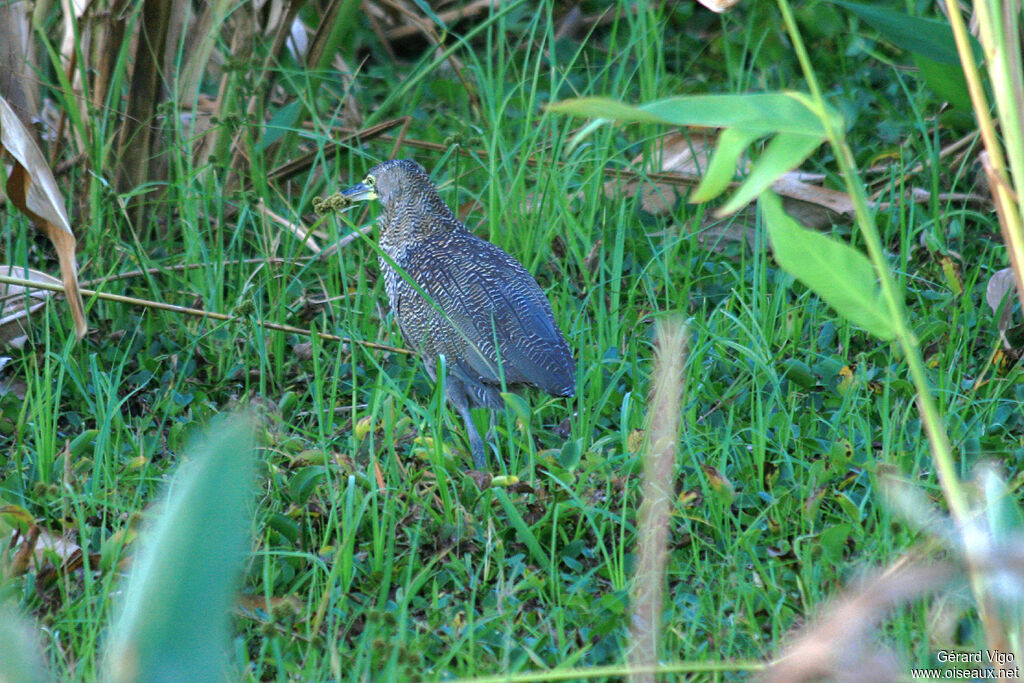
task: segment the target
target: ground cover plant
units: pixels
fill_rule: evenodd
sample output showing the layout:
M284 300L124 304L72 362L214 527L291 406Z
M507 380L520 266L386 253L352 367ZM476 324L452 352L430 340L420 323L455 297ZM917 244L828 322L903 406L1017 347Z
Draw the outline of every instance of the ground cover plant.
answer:
M41 97L43 147L72 217L90 332L78 343L70 314L57 302L33 313L25 345L8 350L0 408L0 529L5 531L0 598L30 617L50 673L61 680L101 678L103 649L146 508L191 452L186 445L220 415L248 407L257 426L251 537L230 635L230 678L245 680L416 680L609 666L592 679L621 677L630 643L629 615L657 320L685 319L687 340L661 621L660 656L702 676L738 679L779 653L798 628L862 574L915 555L933 559L949 549L933 539L936 524L911 517L946 505L918 412L905 353L847 320L776 263L754 208L723 216L712 203L688 202L717 140L712 130L673 130L652 122L578 132L585 122L547 108L556 101L598 96L640 104L672 96L809 90L778 4L758 1L721 16L693 4L470 3L466 5L316 3L258 7L239 4L142 3L113 22L96 7L66 33L58 9L38 15L26 39L35 62L17 70ZM1017 492L1022 451L1021 378L1014 341L984 299L989 279L1007 265L968 105L942 90L872 15L847 3L809 2L793 15L872 202L876 225L962 479L989 460ZM576 397L512 396L497 425L490 473L472 474L463 427L414 356L404 351L386 303L369 225L376 210L316 211L379 160L415 157L468 226L521 260L545 291L578 361ZM875 636L910 666L930 666L939 650L980 650L989 624L977 617L964 584L895 611ZM865 244L841 198L843 183L832 146L814 147L801 166L804 203L783 192L787 212L864 252ZM56 273L55 253L9 197L1 241L6 264ZM892 2L888 9L935 17L931 6ZM111 294L170 306L111 300ZM305 42L288 37L301 21Z

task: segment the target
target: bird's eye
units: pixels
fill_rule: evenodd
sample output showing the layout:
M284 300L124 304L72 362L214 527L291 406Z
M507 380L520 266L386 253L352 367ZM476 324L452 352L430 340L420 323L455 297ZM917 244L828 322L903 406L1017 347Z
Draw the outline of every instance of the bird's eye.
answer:
M364 183L365 185L371 188L375 186L375 180L374 176L370 175L369 175L365 178Z

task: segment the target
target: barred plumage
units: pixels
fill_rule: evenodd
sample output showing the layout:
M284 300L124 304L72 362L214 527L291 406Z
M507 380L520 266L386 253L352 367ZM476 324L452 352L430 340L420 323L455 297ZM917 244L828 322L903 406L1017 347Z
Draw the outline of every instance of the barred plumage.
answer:
M410 160L392 160L372 168L364 182L343 193L351 200L379 199L384 209L378 219L380 247L393 263L416 283L415 287L384 258L380 259L386 293L406 343L421 354L430 377L435 380L438 356L444 355L447 363L446 396L465 421L475 467L485 469L484 444L471 418L470 407L502 408L502 377L507 387L534 386L556 396L574 396L575 362L564 337L556 324L549 302L535 280L518 261L498 247L470 233L443 202L422 166ZM432 304L417 291L417 286L431 298Z

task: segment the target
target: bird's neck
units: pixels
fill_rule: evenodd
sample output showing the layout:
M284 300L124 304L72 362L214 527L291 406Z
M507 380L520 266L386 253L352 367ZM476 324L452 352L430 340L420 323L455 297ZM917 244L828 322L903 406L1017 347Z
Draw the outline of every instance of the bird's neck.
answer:
M435 192L426 196L421 196L412 201L395 203L386 208L381 216L381 224L386 227L387 234L382 235L382 247L386 244L405 247L436 234L465 230L452 211Z

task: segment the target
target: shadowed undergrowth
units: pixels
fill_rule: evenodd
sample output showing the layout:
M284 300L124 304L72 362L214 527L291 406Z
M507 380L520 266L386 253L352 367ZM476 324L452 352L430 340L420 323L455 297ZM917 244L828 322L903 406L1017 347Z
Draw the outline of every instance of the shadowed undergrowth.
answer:
M704 661L765 659L820 604L868 566L888 566L922 538L880 499L879 477L894 472L941 501L901 353L845 321L774 263L753 213L716 218L714 208L685 202L690 186L661 179L667 132L650 124L598 130L570 152L576 122L542 108L564 97L610 95L626 101L649 101L671 95L804 88L772 3L754 2L740 14L717 17L688 4L589 13L572 29L560 4L511 4L452 25L439 53L423 32L400 39L361 18L341 48L351 73L328 61L319 72L284 50L269 59L263 42L194 85L223 108L212 117L177 100L162 104L156 155L166 175L142 187L118 188L105 153L115 142L121 106L106 102L78 125L89 129L82 149L62 142L55 167L73 217L83 278L96 290L230 314L220 321L86 297L91 333L76 346L66 311L55 305L34 316L29 342L3 368L10 390L0 396L0 505L16 506L46 536L82 549L76 564L56 550L0 580L0 596L36 617L50 668L59 678L97 678L119 560L131 554L138 516L179 461L189 437L219 413L250 403L258 413L254 538L232 629L233 678L248 680L410 680L624 662L655 321L677 315L686 320L688 346L665 569L662 659ZM1020 371L1004 354L983 288L1005 258L969 158L945 158L940 151L968 131L937 115L941 101L923 84L897 67L899 52L835 6L811 3L799 15L830 102L850 122L847 137L878 205L878 225L963 476L984 459L1000 461L1015 488L1021 454ZM386 302L368 226L375 211L319 217L312 201L349 185L380 159L412 157L428 168L443 197L473 231L518 257L545 290L579 364L575 399L528 395L499 416L491 462L500 487L470 477L464 430L415 357L386 348L402 346ZM982 642L977 621L960 614L938 624L922 602L888 620L882 633L909 661L928 662L937 640L970 649ZM55 271L49 248L9 205L1 242L7 263ZM804 164L825 187L842 188L825 147ZM40 70L41 90L63 109L70 98L52 64ZM345 337L346 343L264 328L264 320ZM348 134L402 116L409 118L380 134ZM859 246L848 221L835 216L834 233ZM310 162L292 176L275 169L306 154ZM13 508L2 509L0 531L20 524ZM316 253L302 239L311 227L318 246L342 245ZM229 55L229 40L212 27L215 49ZM912 187L928 194L923 202L908 201Z

